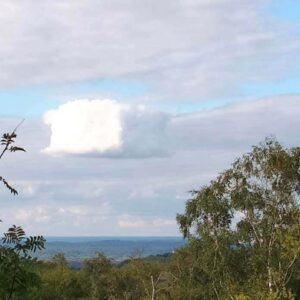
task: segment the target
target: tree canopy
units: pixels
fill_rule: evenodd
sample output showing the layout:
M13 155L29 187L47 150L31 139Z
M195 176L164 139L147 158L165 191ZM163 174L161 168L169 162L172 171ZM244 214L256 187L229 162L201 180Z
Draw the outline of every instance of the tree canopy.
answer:
M265 142L253 147L252 151L244 155L233 163L231 168L222 173L208 185L192 193L192 198L187 201L185 212L176 217L184 236L190 239L195 257L194 261L200 269L201 277L206 279L208 292L217 299L236 299L237 295L247 296L251 299L287 299L291 297L289 285L300 255L300 148L284 149L274 138L268 138Z

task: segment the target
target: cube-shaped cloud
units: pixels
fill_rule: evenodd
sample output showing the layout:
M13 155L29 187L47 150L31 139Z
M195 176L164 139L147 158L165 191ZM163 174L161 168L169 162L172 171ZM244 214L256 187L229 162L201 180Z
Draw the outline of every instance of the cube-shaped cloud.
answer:
M149 109L143 106L133 106L119 103L113 100L84 100L79 100L71 101L61 105L56 109L48 111L44 116L44 121L46 125L50 126L51 132L51 137L49 146L42 151L48 154L72 154L108 156L111 157L127 157L131 158L140 157L163 156L168 154L169 150L167 129L170 117L167 114Z

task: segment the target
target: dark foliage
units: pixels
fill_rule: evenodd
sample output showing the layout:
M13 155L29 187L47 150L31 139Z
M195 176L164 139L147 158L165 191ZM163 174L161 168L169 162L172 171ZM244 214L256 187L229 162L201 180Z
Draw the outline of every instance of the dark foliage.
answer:
M40 285L40 279L38 275L31 270L35 260L30 256L35 252L44 248L45 239L42 236L26 237L24 230L19 226L14 225L10 227L1 240L2 244L0 247L0 299L26 299L25 293L31 287ZM17 136L16 131L17 127L12 133L6 133L2 135L1 143L3 149L0 155L0 160L4 154L8 151L13 153L19 151L26 152L23 148L13 145ZM0 181L2 181L5 187L14 195L18 194L17 190L8 183L7 180L0 176Z

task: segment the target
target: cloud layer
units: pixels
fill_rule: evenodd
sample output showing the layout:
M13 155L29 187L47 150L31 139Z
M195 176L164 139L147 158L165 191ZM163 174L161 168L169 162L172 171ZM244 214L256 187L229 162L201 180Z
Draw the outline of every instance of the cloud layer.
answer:
M237 93L237 88L241 82L256 82L266 79L280 79L284 77L286 70L299 70L299 65L295 63L299 50L299 40L289 35L291 29L268 16L266 7L268 0L247 0L243 1L231 0L167 0L159 2L134 0L125 1L98 0L76 1L38 1L30 0L18 2L1 1L0 6L0 50L1 62L0 88L23 85L68 82L95 79L120 78L140 80L154 88L152 95L158 98L207 100L207 97L217 97Z
M165 155L169 151L166 131L169 119L168 115L161 112L154 111L142 106L131 106L119 103L112 100L76 100L63 104L56 109L47 112L44 117L45 124L50 126L51 132L50 144L44 151L50 154L74 154L97 155L116 157L148 157Z
M26 148L26 153L7 154L1 162L1 174L19 190L19 197L13 197L4 189L0 189L0 205L1 217L6 223L0 225L2 229L12 224L21 224L30 233L54 235L58 232L62 235L154 235L178 235L178 227L173 221L177 213L183 211L185 201L189 196L188 191L206 184L220 172L229 167L231 162L237 157L250 150L251 146L263 140L266 135L275 135L284 146L289 147L300 145L299 133L300 129L300 95L264 99L215 109L167 117L166 134L170 140L164 145L173 155L159 156L155 155L136 158L136 154L127 148L127 159L121 156L115 157L108 155L66 155L56 157L39 152L50 142L51 133L45 125L36 121L26 121L18 131L17 144ZM140 143L147 138L147 134L143 135L146 119L150 124L161 113L142 112L140 118L137 117L140 110L129 107L125 114L132 121L131 126L142 128L136 139ZM0 121L1 128L8 130L15 127L19 120L5 120ZM122 127L122 137L130 126L122 122L127 126ZM119 105L115 102L108 102L115 107Z

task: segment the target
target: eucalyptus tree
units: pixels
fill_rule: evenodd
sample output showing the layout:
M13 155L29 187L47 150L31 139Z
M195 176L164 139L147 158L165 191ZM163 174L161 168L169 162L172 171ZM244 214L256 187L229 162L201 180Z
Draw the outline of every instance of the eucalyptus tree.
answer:
M177 220L184 236L190 240L190 245L194 258L193 262L198 273L198 282L204 282L203 286L207 291L208 299L248 299L286 299L294 298L289 288L289 284L293 277L295 266L299 266L300 250L300 148L285 149L273 138L267 138L265 142L253 147L252 151L244 155L235 161L230 168L222 173L208 185L192 193L192 198L186 202L185 213L177 215Z

